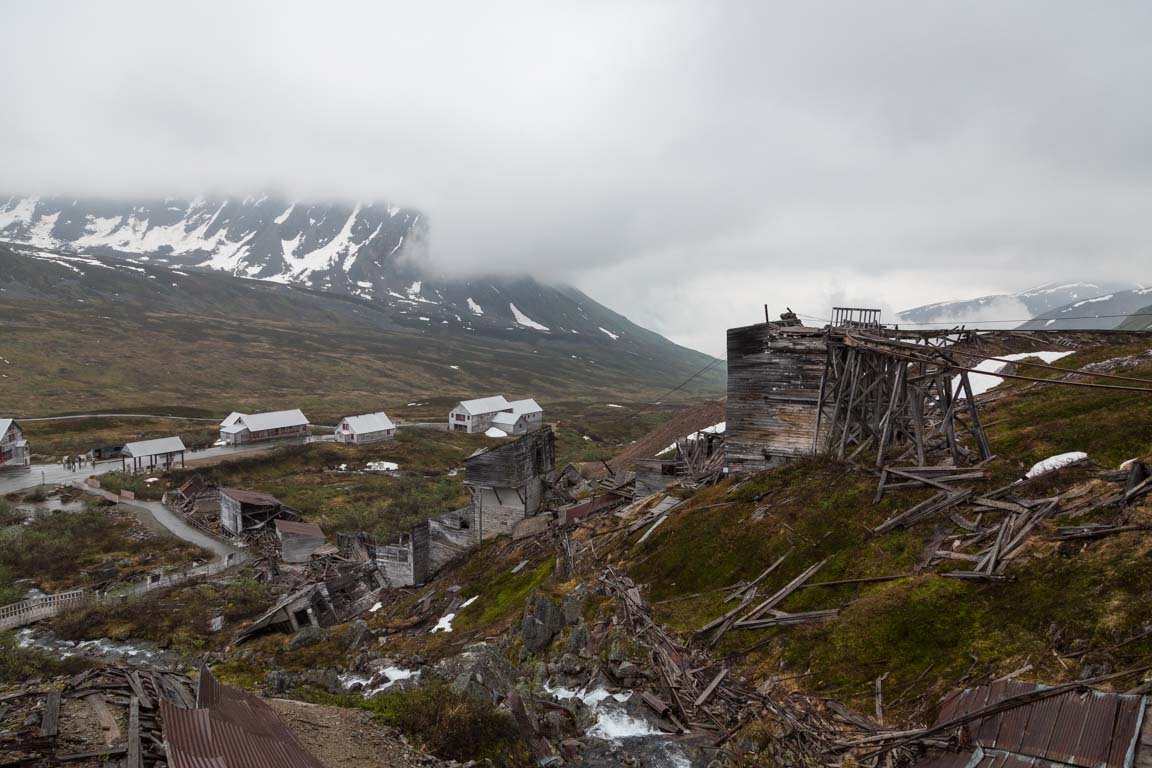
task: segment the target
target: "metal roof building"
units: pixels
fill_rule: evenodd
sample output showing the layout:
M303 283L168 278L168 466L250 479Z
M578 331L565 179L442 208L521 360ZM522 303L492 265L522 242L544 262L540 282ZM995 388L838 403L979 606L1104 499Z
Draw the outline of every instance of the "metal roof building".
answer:
M345 417L336 427L335 434L337 442L357 444L375 442L392 438L395 434L396 426L384 411L379 412Z
M230 444L237 444L257 441L288 438L307 434L309 423L307 418L300 409L248 414L233 412L220 423L221 439Z
M175 465L176 455L180 457L180 466L184 466L184 456L186 448L179 436L170 437L125 443L121 451L123 469L128 469L130 459L132 471L159 468L168 469Z

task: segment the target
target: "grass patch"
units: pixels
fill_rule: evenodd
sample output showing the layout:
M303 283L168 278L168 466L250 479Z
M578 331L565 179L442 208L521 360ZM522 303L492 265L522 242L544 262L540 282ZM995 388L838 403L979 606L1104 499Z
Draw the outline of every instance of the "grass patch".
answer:
M206 554L200 548L169 535L162 535L144 528L131 515L112 509L90 509L80 512L37 513L27 525L7 528L0 533L0 588L10 586L15 580L29 579L46 592L62 591L109 578L128 579L140 574L187 563Z
M379 723L397 729L419 743L422 748L442 759L464 761L489 759L493 764L515 768L529 768L533 763L511 716L487 702L481 702L455 692L443 681L429 681L416 688L388 692L366 699L354 694L336 695L314 690L298 692L305 701L332 706L357 707L370 711Z

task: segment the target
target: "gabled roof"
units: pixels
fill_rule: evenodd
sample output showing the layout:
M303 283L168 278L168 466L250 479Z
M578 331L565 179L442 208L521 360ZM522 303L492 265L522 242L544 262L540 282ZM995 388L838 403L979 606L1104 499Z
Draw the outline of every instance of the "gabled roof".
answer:
M502 426L514 427L521 416L515 413L499 412L492 419L492 426Z
M221 427L229 427L229 422L237 419L252 432L258 432L310 424L300 408L280 411L259 413L253 414L233 413L221 423Z
M125 443L122 454L135 458L185 451L186 447L179 436Z
M483 414L491 413L508 409L512 405L501 395L462 401L458 405L464 408L467 412L473 416Z
M315 537L322 539L324 538L323 530L317 525L313 523L277 519L273 522L278 532Z
M395 429L394 424L384 411L374 413L345 417L341 423L347 423L353 433L365 434Z
M245 414L238 412L231 412L220 424L221 427L227 426L235 423L238 419Z
M15 422L15 420L11 418L0 418L0 437L2 437Z
M513 414L517 416L528 413L542 413L543 409L534 399L527 399L512 401L508 404L513 408Z

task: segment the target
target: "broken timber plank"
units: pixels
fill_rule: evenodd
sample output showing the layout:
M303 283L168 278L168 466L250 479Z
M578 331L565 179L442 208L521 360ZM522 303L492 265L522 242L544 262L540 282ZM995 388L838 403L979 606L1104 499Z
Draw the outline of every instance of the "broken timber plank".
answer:
M719 672L697 698L694 703L694 706L699 707L703 705L712 694L721 681L725 678L730 670L726 667Z
M143 768L140 729L140 703L138 698L131 696L129 704L129 711L127 728L128 732L127 739L127 753L124 768Z
M115 719L109 710L102 695L98 693L91 693L83 697L92 710L102 729L104 742L108 747L120 742L121 733Z
M742 621L748 621L756 619L764 613L775 607L782 602L800 586L806 582L829 561L827 557L807 569L776 593L764 601L744 617L738 624Z
M51 691L47 696L45 700L45 704L40 726L40 736L46 738L55 738L59 732L59 721L61 701L61 693L57 691Z

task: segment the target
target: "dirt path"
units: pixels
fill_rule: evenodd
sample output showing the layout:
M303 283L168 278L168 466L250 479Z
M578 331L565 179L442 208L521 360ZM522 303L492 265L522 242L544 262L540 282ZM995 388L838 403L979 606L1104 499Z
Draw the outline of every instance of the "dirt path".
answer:
M266 701L289 726L306 748L330 768L378 768L383 765L392 768L432 768L459 765L454 762L445 762L435 759L405 743L397 733L376 723L368 711L324 706L283 699L266 699Z

